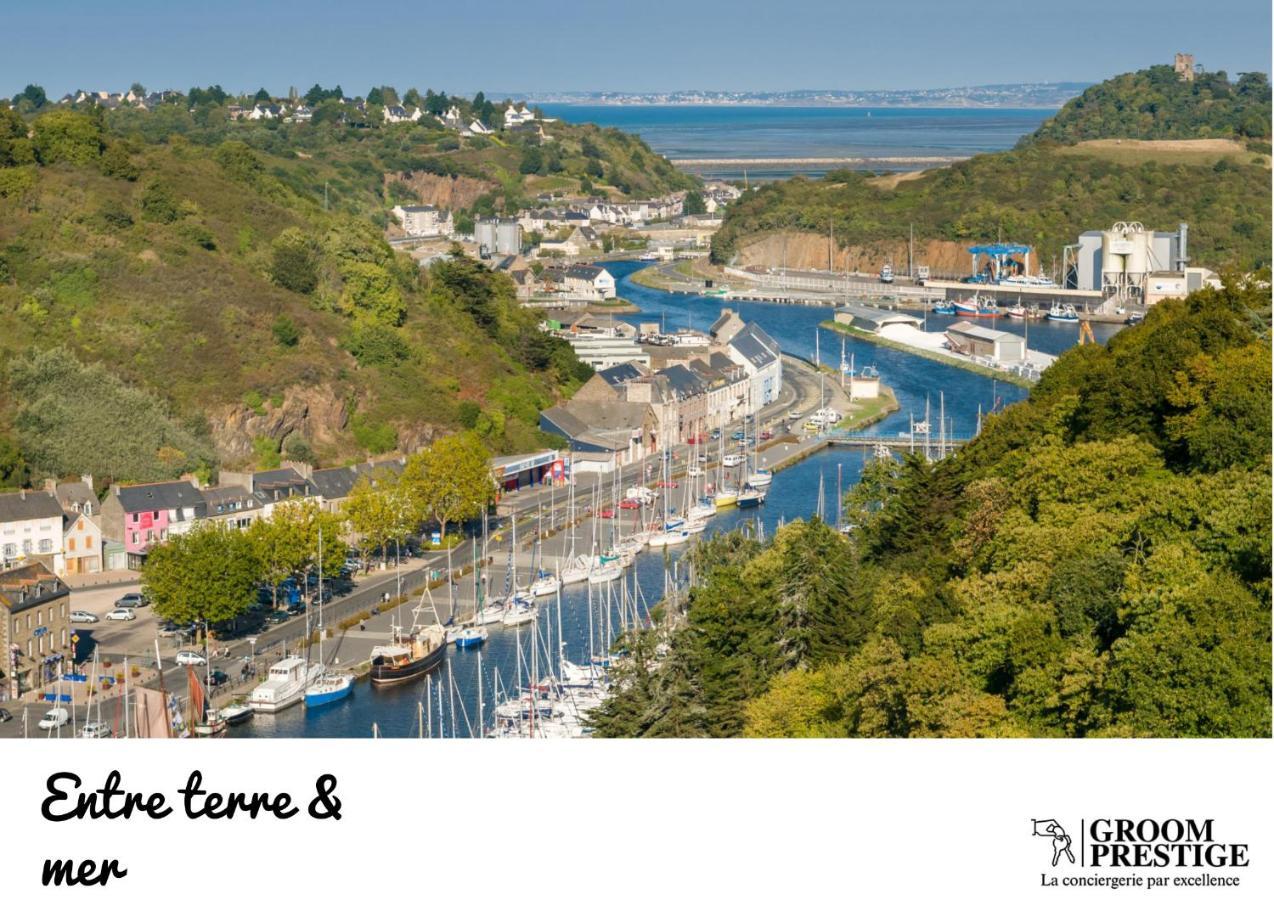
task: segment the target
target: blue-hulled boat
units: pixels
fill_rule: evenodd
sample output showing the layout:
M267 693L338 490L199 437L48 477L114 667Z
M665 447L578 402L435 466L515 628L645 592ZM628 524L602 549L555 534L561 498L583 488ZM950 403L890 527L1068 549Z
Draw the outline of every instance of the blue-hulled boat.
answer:
M352 693L354 682L354 675L345 673L329 673L321 676L305 690L304 703L307 708L314 708L334 703L349 697Z
M466 649L480 646L488 640L489 634L486 628L478 627L466 627L455 634L454 643L458 649Z

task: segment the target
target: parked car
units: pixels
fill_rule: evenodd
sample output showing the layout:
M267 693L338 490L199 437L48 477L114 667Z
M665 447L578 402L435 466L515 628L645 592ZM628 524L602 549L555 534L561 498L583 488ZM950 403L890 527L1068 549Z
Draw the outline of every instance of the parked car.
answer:
M726 454L722 459L721 463L723 467L730 468L736 467L742 464L745 458L740 454Z
M600 511L599 516L604 519L613 519L615 516L615 509L612 507L606 507Z
M693 478L702 476L704 474L702 468L697 465L692 465L686 470L687 477Z
M202 666L207 665L207 661L202 654L191 650L182 650L177 652L175 659L176 665L187 665Z
M99 617L92 613L82 610L73 610L69 616L69 620L74 623L95 623L99 621Z
M42 730L50 730L57 729L64 725L68 722L70 717L67 709L60 707L55 707L47 711L37 724L37 727Z
M143 595L139 593L133 592L125 595L115 601L114 606L118 608L134 609L143 607L149 605L149 601L145 599Z
M280 609L272 610L266 617L266 621L272 624L279 624L287 621L290 617L287 611Z
M798 420L803 417L801 412L797 410L792 410L787 417L789 421L794 421Z
M12 720L13 718L12 714L6 709L0 707L0 723L8 722Z
M78 736L81 738L92 739L102 739L112 737L113 733L110 724L100 721L87 723L80 731Z
M773 430L765 429L760 434L760 439L763 441L767 441L773 439L774 435Z
M619 506L622 509L629 510L638 509L642 506L641 501L635 498L626 498L620 501Z
M138 618L131 608L116 608L107 613L105 619L112 621L131 621Z

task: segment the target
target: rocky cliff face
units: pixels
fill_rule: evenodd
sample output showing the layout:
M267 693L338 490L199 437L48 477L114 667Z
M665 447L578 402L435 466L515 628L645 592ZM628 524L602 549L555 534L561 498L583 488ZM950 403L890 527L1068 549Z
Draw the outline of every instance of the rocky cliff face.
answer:
M785 259L788 268L798 268L824 270L829 269L829 243L827 235L817 235L806 232L777 232L761 236L741 245L737 263L741 266L780 267ZM907 241L884 241L863 245L837 246L831 249L832 269L838 272L876 273L888 261L898 272L905 273L908 257ZM928 265L933 276L949 276L962 277L970 274L970 258L965 243L941 240L922 240L916 238L914 260L915 265ZM1032 256L1032 272L1037 271L1038 260Z
M386 182L397 180L405 184L418 195L422 204L448 209L462 209L470 207L478 197L498 187L495 183L464 176L445 176L416 171L414 172L385 174Z
M297 434L313 447L329 447L347 443L348 410L340 394L328 385L294 386L287 389L280 404L265 401L262 414L240 403L225 407L212 417L212 436L222 462L235 462L251 458L254 453L254 440L266 436L278 446L290 435Z

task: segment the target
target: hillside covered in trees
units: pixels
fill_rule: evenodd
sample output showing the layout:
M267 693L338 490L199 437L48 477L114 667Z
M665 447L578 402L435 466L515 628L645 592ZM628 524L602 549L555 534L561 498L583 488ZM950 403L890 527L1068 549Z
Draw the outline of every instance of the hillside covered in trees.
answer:
M1192 254L1197 263L1216 269L1255 270L1271 261L1270 148L1266 141L1250 141L1217 153L1163 152L1144 146L1117 152L1108 147L1069 145L1089 138L1196 137L1230 138L1261 133L1254 123L1261 115L1268 129L1271 92L1263 74L1246 75L1229 88L1223 73L1201 77L1193 83L1179 82L1169 66L1114 78L1088 90L1010 152L983 155L887 184L864 172L838 171L818 180L798 178L767 184L730 205L712 247L713 262L730 263L743 246L765 234L786 231L832 234L841 248L905 242L913 225L917 241L933 239L968 243L1004 239L1033 245L1039 260L1048 261L1081 232L1128 220L1141 221L1151 228L1171 230L1182 220L1191 224ZM1172 88L1162 87L1175 102L1148 100L1140 107L1121 94L1147 82L1160 85L1162 68L1172 76ZM1207 99L1225 90L1227 99Z
M1271 134L1271 88L1265 73L1243 73L1232 84L1224 71L1199 73L1191 80L1184 80L1171 66L1161 65L1112 78L1089 88L1068 103L1023 142L1046 140L1067 143L1106 138L1143 139L1147 140L1170 139L1233 138L1268 141Z
M567 346L535 331L533 315L518 308L510 279L458 258L424 270L389 248L375 219L388 203L376 154L320 164L280 128L215 131L181 106L151 111L125 111L42 109L29 118L0 105L0 444L0 483L15 484L38 477L86 472L121 480L156 479L228 464L271 465L282 456L331 464L418 445L437 433L474 427L497 452L542 445L537 410L570 393L587 373ZM358 142L357 129L333 127L325 140ZM397 140L386 133L371 142L383 149ZM324 180L334 201L324 206ZM414 151L403 136L403 158Z
M654 630L629 634L620 690L595 717L599 733L610 736L1039 737L1268 737L1271 732L1271 390L1269 270L1254 279L1157 305L1143 324L1114 336L1107 346L1074 347L1050 368L1028 399L989 419L981 436L953 457L933 465L917 457L873 463L844 500L854 529L847 539L818 520L788 524L765 546L733 532L695 550L697 581L683 607Z

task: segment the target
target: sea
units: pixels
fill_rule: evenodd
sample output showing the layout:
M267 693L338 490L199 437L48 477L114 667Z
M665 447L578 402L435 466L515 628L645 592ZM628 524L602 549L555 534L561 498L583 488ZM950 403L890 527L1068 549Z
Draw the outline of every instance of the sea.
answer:
M250 724L230 730L233 737L370 737L373 729L384 738L419 738L420 708L433 708L425 735L450 738L477 735L479 716L489 728L497 689L508 689L518 680L517 671L530 655L533 630L494 627L480 657L473 651L449 649L447 666L433 679L387 690L374 690L364 681L357 684L352 700L310 711L299 705L274 716L257 716ZM843 349L857 368L872 364L896 396L902 408L865 431L889 437L909 432L912 417L936 422L941 409L947 418L947 433L959 437L973 435L980 418L1026 397L1026 390L921 357L850 338ZM633 283L631 274L649 263L613 260L603 264L616 278L618 292L641 310L621 317L631 322L662 322L669 330L686 326L705 331L727 306L772 335L786 353L838 366L843 351L840 337L817 327L830 316L830 309L749 301L724 303L718 298L667 293ZM781 523L812 516L822 492L827 518L834 518L838 484L845 490L857 482L872 451L840 447L821 451L775 474L766 503L757 510L724 509L712 519L706 537L719 531L742 528L770 536ZM562 591L560 631L556 606L550 602L542 618L552 622L552 643L562 640L565 657L582 665L600 646L602 634L614 634L619 625L617 608L599 589L577 584ZM627 578L641 590L640 610L652 606L662 597L666 577L683 577L686 545L663 553L648 551L639 555ZM1030 347L1058 354L1077 342L1077 325L1042 321L1030 324ZM1120 326L1093 324L1098 340L1105 342ZM934 316L925 326L933 331L947 327L955 318ZM1022 323L999 319L995 327L1020 331ZM496 582L503 578L497 557ZM479 670L483 686L479 710ZM542 634L541 646L551 646Z
M762 180L804 175L818 175L846 165L769 163L763 160L820 159L862 159L851 167L876 170L907 171L934 165L906 160L917 157L963 157L1008 149L1056 112L1048 109L886 108L740 106L641 106L542 104L543 114L574 123L594 123L603 127L613 127L641 136L653 149L673 160L746 159L748 164L695 165L696 173L719 178L742 178L746 168L749 177Z

